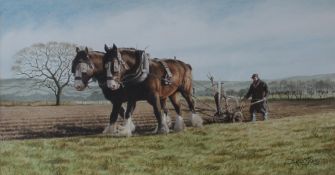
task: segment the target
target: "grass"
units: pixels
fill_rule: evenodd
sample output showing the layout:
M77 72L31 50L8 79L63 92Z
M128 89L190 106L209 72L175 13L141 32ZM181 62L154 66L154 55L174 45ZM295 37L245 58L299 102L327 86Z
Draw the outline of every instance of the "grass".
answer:
M0 142L0 174L106 174L180 174L184 175L203 174L284 174L333 174L335 170L335 113L320 113L317 118L313 115L285 118L278 120L272 120L264 122L233 124L220 124L206 125L203 129L188 128L186 132L163 135L136 136L129 138L116 138L100 135L85 137L75 137L56 139L17 140Z

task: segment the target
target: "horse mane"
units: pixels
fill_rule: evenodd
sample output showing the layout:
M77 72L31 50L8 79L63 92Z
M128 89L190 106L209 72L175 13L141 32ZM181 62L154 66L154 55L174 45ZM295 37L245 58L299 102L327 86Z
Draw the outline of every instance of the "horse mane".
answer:
M192 72L192 66L191 65L186 63L182 61L177 59L167 58L162 58L164 59L158 58L153 58L153 60L158 61L158 60L167 61L180 62L178 63L185 64Z
M97 51L88 51L90 52L102 54L105 54L105 52Z
M190 70L192 70L192 66L191 65L184 62L180 60L174 59L173 60L178 62L184 64L189 67ZM171 60L173 59L168 59Z
M191 65L186 63L186 64L190 69L191 70L192 70L192 66Z
M176 61L182 64L185 64L192 72L192 67L191 65L177 59L167 58L162 59L156 58L152 58L155 60L159 60L172 61ZM119 51L125 53L134 53L136 51L141 51L140 49L132 48L122 47L124 48L119 48Z
M120 53L123 52L121 53L131 54L136 52L137 51L141 51L138 49L133 48L129 48L123 47L125 48L118 48L118 49Z
M123 50L133 50L131 51L140 50L135 48L129 47L123 47L118 49Z

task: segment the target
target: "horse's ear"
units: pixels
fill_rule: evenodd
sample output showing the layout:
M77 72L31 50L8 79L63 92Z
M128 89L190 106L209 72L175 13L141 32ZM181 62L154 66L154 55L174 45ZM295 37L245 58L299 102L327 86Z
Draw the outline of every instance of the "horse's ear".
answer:
M77 54L80 50L77 46L76 49Z
M107 53L109 49L107 45L105 44L104 48Z
M86 46L85 49L86 54L88 54L88 48Z
M117 46L113 43L113 50L117 50Z

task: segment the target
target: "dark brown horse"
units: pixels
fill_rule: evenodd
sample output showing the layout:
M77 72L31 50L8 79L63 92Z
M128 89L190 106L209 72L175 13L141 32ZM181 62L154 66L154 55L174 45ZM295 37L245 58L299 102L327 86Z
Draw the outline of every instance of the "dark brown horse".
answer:
M104 133L110 133L114 135L118 135L127 136L131 135L131 132L136 128L129 117L125 122L125 124L127 129L121 128L121 130L116 128L118 127L115 124L117 120L119 114L124 118L125 111L122 106L122 103L127 101L127 95L123 89L121 89L114 91L108 88L106 83L107 79L105 70L103 67L103 57L105 53L100 52L96 51L88 51L87 47L85 50L81 50L80 51L78 47L76 50L77 54L72 62L72 72L75 76L74 86L78 91L82 91L88 86L88 82L93 78L97 80L100 88L101 88L104 95L106 99L110 101L113 105L112 111L110 115L110 122L109 126L105 128ZM162 101L162 106L164 106L165 116L167 116L167 109L165 106L166 101ZM170 120L167 117L166 120ZM136 107L134 105L133 109Z
M192 98L192 71L191 66L181 61L172 59L163 59L164 64L163 64L157 60L151 60L147 59L135 49L118 49L114 43L113 48L108 48L105 44L105 49L106 53L104 57L104 62L106 70L107 81L107 85L112 91L116 91L123 89L126 95L128 106L127 104L126 119L131 116L130 114L137 101L141 100L145 100L153 106L154 113L158 123L158 133L168 133L169 131L165 122L164 117L162 120L161 108L162 108L161 104L165 104L167 98L169 97L178 115L176 125L178 125L178 121L182 121L180 108L180 104L176 101L177 93L180 92L187 102L192 113L191 120L193 126L202 126L202 120L199 116L195 115L195 111L194 102ZM169 78L170 84L166 84L162 82L168 71L172 75ZM180 126L174 126L179 130L183 128Z
M83 90L88 86L88 82L93 78L97 80L100 88L101 88L104 95L106 99L110 101L113 105L112 111L110 115L110 124L106 129L105 127L104 133L117 134L117 128L115 124L119 113L123 118L125 111L122 106L122 103L126 101L126 95L122 89L115 91L111 91L106 85L106 72L104 72L103 63L103 59L104 53L95 51L88 51L87 47L85 50L80 50L76 48L77 54L72 62L72 73L74 73L75 77L74 87L79 91ZM133 131L135 129L132 123L130 118L128 122L131 124Z

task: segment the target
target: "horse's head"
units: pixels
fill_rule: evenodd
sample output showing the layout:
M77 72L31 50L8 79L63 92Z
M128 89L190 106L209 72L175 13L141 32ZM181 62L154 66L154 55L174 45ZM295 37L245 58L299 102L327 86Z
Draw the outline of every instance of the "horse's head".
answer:
M72 70L71 70L75 77L74 87L79 91L80 91L84 90L87 86L89 81L92 77L93 76L95 67L93 62L91 58L87 47L86 46L85 50L81 50L78 48L76 48L76 50L77 54L72 62Z
M111 89L112 90L116 90L120 88L122 84L122 77L129 68L125 61L123 60L120 52L116 45L114 43L112 48L109 48L105 43L105 50L106 52L104 56L104 63L107 75L107 87Z

